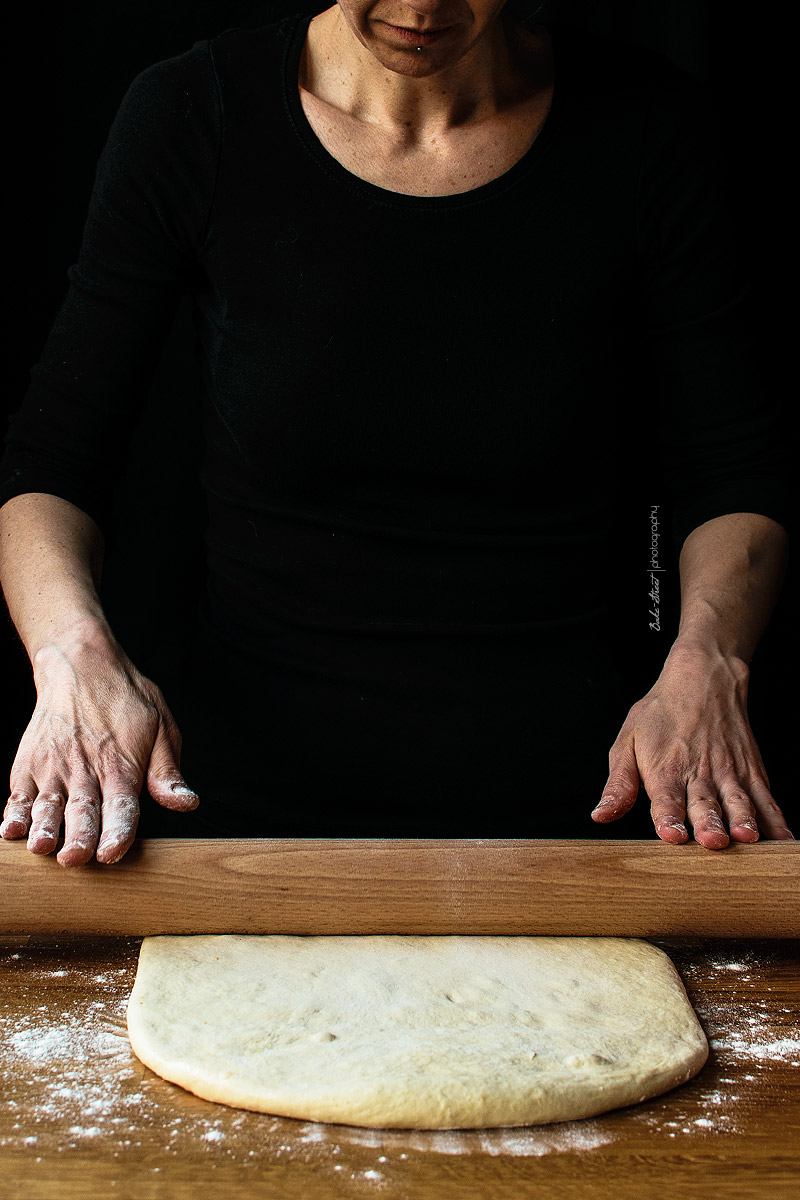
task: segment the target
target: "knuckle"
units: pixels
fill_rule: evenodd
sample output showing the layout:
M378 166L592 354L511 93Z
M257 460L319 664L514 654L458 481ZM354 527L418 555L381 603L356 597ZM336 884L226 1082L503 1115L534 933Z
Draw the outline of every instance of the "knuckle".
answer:
M737 806L752 809L752 804L750 798L744 791L738 790L733 790L726 793L723 797L723 802L731 806Z
M12 790L24 789L28 786L28 782L37 775L37 764L32 754L26 753L17 753L10 772L9 780Z
M66 744L56 747L67 761L77 763L87 760L87 750L82 737L74 734Z
M143 698L142 702L143 714L146 722L150 727L157 726L164 718L165 711L168 711L164 697L156 685L151 685L152 690Z
M716 795L717 788L715 783L710 774L702 773L698 773L688 780L687 787L691 793L700 798L710 795Z
M82 812L91 813L99 810L100 804L99 796L90 792L77 791L69 795L67 802L67 808L72 812Z
M112 790L131 791L136 789L136 782L139 775L139 771L134 761L130 758L119 748L112 753L106 756L101 768L103 777L107 780Z
M717 796L702 794L700 795L690 796L687 801L687 810L694 814L708 812L717 810L719 807Z
M181 740L181 735L178 726L170 710L165 708L159 715L161 728L163 732L170 741Z
M669 789L657 789L650 795L651 803L651 810L655 811L664 808L672 808L683 803L683 796L681 792L667 790Z
M671 756L658 766L654 771L664 787L673 790L683 790L686 784L687 772L683 759L677 756Z
M31 809L30 804L25 804L17 802L13 802L9 800L5 806L3 813L3 821L18 821L27 822Z
M686 775L679 763L671 760L660 764L648 765L647 770L648 779L651 786L656 790L672 792L684 792L686 785Z
M714 772L719 775L733 776L738 773L739 764L735 756L726 748L724 748L714 755L713 766Z
M41 810L42 808L61 807L65 802L62 792L58 787L50 787L41 789L35 799L33 805L34 812Z
M138 812L138 797L129 793L121 792L106 795L103 799L103 811L106 816L113 815L114 819L124 819L134 813Z
M17 807L25 807L30 806L33 802L33 798L30 794L27 789L12 789L7 802L7 808L12 806Z

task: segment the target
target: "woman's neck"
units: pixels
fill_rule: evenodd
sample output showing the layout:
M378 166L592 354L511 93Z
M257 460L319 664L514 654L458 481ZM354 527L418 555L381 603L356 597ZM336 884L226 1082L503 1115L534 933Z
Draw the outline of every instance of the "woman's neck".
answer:
M300 86L325 103L361 121L394 132L402 129L407 140L426 140L460 126L481 122L520 104L540 88L549 85L549 79L543 78L541 48L542 30L527 29L501 15L455 64L429 75L414 77L386 68L356 36L337 5L311 20L300 66Z

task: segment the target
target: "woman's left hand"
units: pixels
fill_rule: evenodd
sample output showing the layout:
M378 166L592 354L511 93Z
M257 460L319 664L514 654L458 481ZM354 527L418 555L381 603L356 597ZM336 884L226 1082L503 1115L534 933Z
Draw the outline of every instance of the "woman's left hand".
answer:
M680 844L689 840L689 825L697 842L710 849L722 849L731 841L756 842L760 832L772 840L795 840L770 789L769 780L748 719L746 703L750 670L744 660L702 648L679 646L676 642L654 687L631 708L609 754L610 773L600 801L591 815L595 821L606 823L622 817L633 805L642 784L651 800L651 813L657 835L664 841Z

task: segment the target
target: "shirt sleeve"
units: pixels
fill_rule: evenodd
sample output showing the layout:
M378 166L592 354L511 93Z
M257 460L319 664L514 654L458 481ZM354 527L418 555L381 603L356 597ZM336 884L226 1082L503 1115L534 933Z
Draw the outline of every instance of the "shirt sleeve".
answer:
M68 269L69 289L34 368L20 410L11 417L0 472L0 505L21 492L44 492L60 496L88 513L105 533L108 526L112 492L127 456L130 434L182 293L191 289L199 271L198 258L206 236L215 183L221 133L219 94L208 40L181 55L149 66L133 80L121 103L98 163L78 260Z
M753 296L739 244L751 231L738 229L727 194L731 185L726 172L716 108L705 85L681 73L652 100L640 174L638 204L638 233L645 341L656 386L657 430L663 475L671 494L674 539L678 550L692 530L709 519L731 512L760 512L789 528L791 516L785 410L770 384Z

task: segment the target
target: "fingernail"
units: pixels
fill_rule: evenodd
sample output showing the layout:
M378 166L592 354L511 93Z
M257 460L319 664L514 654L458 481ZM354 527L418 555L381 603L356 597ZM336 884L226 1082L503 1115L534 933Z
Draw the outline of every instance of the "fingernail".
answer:
M104 865L111 865L118 861L122 856L123 852L119 846L117 846L115 854L111 857L107 859ZM96 852L96 856L100 862L99 855L108 851L111 847L112 843L108 842L99 844Z
M685 825L675 818L669 817L665 817L659 821L658 828L662 829L666 828L673 829L681 833L687 833Z
M56 834L49 830L44 828L33 831L29 835L29 841L34 842L41 840L56 840Z
M0 827L0 838L11 840L17 840L23 838L26 833L26 827L24 823L11 821Z

